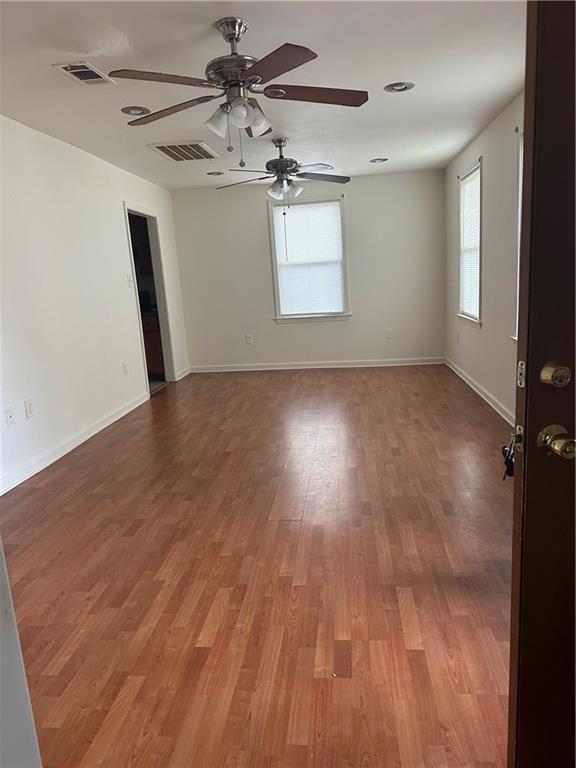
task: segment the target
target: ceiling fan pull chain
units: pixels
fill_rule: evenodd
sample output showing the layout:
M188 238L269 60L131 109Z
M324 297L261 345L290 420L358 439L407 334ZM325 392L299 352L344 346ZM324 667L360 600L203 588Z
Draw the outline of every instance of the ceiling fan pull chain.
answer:
M243 157L242 131L241 127L238 129L239 133L240 158L239 165L243 169L246 165L246 163Z
M286 205L284 202L283 207L283 224L285 244L285 261L288 262L288 244L287 237L286 214Z
M227 148L226 148L228 152L233 152L234 148L231 143L231 133L230 124L229 113L227 113L227 128L228 144Z

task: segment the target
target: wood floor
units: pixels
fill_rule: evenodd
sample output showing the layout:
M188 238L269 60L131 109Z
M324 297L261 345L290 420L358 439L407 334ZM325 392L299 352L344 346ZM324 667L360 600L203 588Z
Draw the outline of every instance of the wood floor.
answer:
M503 483L500 450L511 429L453 373L443 366L397 368L285 371L193 375L157 394L153 399L2 499L2 529L44 766L175 768L499 768L505 766L512 483Z

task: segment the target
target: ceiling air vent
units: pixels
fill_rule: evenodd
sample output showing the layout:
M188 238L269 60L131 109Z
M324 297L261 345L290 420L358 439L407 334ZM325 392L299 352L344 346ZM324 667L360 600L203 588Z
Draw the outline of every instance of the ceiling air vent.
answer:
M209 160L214 159L219 157L208 145L201 141L185 141L176 143L173 142L149 145L154 149L166 157L173 161L179 162L184 161Z
M110 78L88 62L77 62L79 63L56 64L54 66L65 74L87 85L107 83L115 84L115 81Z

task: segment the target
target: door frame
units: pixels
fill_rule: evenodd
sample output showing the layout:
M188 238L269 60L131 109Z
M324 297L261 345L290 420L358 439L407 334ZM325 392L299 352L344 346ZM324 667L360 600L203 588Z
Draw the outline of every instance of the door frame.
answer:
M130 230L129 215L131 213L146 219L149 237L155 290L158 308L158 314L164 366L165 381L172 382L177 380L174 361L172 337L166 292L162 257L161 252L158 216L155 212L139 204L124 200L123 207L135 306L140 337L142 361L148 395L150 398L150 391L144 339L143 325L139 299L134 257Z

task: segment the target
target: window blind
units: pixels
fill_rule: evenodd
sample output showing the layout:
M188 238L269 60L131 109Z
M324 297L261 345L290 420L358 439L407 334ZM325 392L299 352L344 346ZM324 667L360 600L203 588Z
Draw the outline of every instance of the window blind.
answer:
M273 221L279 308L280 316L343 313L345 309L343 274L343 255L341 213L340 203L336 201L292 205L288 210L283 206L273 206Z
M460 313L478 320L480 315L480 286L481 282L480 265L481 230L481 171L479 165L460 180Z

